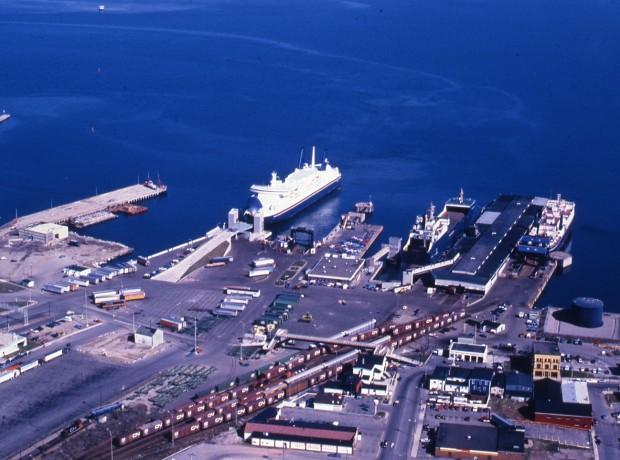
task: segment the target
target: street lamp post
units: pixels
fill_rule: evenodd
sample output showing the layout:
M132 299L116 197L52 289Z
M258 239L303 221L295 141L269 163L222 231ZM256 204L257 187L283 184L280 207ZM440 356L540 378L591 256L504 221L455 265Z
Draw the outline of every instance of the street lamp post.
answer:
M108 428L106 428L107 431L110 437L110 460L112 460L114 459L113 452L113 437L110 429Z

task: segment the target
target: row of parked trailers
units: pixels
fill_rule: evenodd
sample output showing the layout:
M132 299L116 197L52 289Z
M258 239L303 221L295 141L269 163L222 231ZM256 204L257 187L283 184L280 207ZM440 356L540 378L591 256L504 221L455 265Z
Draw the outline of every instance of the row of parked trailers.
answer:
M137 266L135 262L129 261L111 265L104 266L90 272L89 274L81 276L71 276L65 279L51 283L46 284L41 288L45 291L58 294L62 294L75 291L83 287L87 287L91 285L98 284L111 279L117 276L132 273L137 271Z
M96 305L104 306L111 303L125 302L137 300L142 300L146 298L146 293L140 288L124 288L124 289L101 291L96 291L91 294L92 302Z
M63 355L65 349L60 349L49 353L42 358L26 363L21 363L15 364L1 370L0 371L0 383L3 383L12 380L20 375L41 365L57 358Z
M238 385L232 384L230 389L222 391L215 391L205 396L195 398L193 402L179 409L173 414L146 424L127 434L116 438L117 445L122 446L170 427L170 436L178 439L252 413L299 393L313 386L337 377L342 371L345 365L354 363L360 354L360 350L350 350L324 361L324 355L335 352L340 347L336 345L314 347L293 356L284 363L277 363L252 375L248 382ZM394 347L401 346L423 335L443 327L465 317L465 311L460 311L431 316L421 319L399 324L390 323L350 336L353 340L364 341L374 341L383 336Z
M228 287L224 289L226 295L217 308L213 312L216 316L229 317L235 317L245 310L250 301L254 298L260 296L260 290L241 287Z

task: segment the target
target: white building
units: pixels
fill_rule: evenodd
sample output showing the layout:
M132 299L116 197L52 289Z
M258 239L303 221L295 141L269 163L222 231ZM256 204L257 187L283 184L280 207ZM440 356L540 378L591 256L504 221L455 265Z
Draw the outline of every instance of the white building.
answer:
M139 345L144 345L153 348L164 343L164 337L163 330L155 328L144 326L140 326L134 334L134 342Z
M27 344L27 340L26 338L14 333L0 332L0 357L5 357L13 354L18 352L21 347L25 347Z
M488 349L487 345L474 343L474 340L459 338L457 342L451 342L449 350L449 358L450 358L456 361L462 361L479 363L483 363L487 360Z
M69 232L67 226L50 223L43 223L19 230L19 234L20 238L37 242L48 245L56 241L68 238Z
M332 411L342 411L343 407L343 395L339 394L329 393L321 393L316 396L313 401L313 408L317 410Z

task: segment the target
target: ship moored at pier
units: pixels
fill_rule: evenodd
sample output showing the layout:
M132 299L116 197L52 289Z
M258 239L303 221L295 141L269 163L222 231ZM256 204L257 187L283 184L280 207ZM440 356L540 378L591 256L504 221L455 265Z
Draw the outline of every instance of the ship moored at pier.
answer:
M266 185L252 185L250 189L251 194L246 207L245 216L252 217L262 214L266 224L288 219L338 188L342 178L339 168L331 165L327 159L317 164L315 148L313 146L311 162L297 168L283 180L279 178L277 174L273 171L270 183Z

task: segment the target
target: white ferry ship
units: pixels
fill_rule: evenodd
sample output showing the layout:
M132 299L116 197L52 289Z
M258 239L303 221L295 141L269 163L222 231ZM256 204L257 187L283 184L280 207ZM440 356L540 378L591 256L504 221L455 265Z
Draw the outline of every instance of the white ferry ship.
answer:
M252 185L250 189L251 195L246 206L245 215L252 217L261 212L267 224L289 218L330 193L339 187L342 177L338 167L331 166L328 160L324 159L321 163L317 164L315 146L312 151L311 164L306 163L302 166L297 168L283 180L279 178L276 172L272 172L271 182L266 185Z

